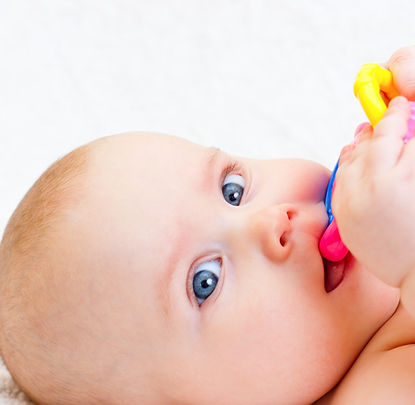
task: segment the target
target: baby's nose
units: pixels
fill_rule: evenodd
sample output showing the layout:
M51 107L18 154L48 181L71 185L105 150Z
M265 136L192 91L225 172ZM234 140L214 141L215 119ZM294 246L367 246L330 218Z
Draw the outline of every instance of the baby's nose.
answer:
M264 255L269 259L273 261L278 262L285 260L289 255L292 248L291 232L292 228L291 219L295 212L294 207L285 204L269 206L252 214L249 223L249 234L252 239L252 243L258 244Z

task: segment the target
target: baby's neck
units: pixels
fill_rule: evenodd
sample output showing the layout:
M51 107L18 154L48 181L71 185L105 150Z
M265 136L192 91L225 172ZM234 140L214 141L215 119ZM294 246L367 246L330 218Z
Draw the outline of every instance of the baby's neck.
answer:
M413 344L413 338L415 331L415 320L407 311L404 307L400 304L395 312L391 317L374 335L362 351L350 369L335 387L321 398L311 405L331 405L333 402L338 403L345 395L348 396L350 392L359 392L365 380L365 374L370 367L375 366L379 355L387 351L404 345ZM353 369L353 373L349 372Z
M333 393L336 388L333 388L333 389L321 398L312 404L313 405L330 405L332 396L333 396Z

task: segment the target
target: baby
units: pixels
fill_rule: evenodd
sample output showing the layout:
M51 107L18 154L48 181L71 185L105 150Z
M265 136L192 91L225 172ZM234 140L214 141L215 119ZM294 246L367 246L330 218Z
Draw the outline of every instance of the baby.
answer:
M76 149L52 165L30 189L8 222L0 248L0 346L3 359L17 383L32 400L41 405L185 405L394 404L414 404L415 389L415 206L409 203L415 195L415 140L402 144L409 112L407 99L398 96L374 131L366 126L357 145L343 148L332 206L343 240L352 252L341 263L328 263L319 255L319 240L328 223L323 200L331 172L315 162L294 159L266 160L236 158L214 148L206 148L172 136L147 133L133 133L103 138ZM388 61L400 93L410 98L415 95L415 48L403 48Z

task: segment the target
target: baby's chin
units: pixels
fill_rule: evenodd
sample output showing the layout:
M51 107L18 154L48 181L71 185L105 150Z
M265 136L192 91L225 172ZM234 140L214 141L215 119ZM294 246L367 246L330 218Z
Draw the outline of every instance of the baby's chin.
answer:
M399 288L391 286L378 278L368 269L357 261L355 265L360 272L358 281L359 283L359 293L367 306L378 328L382 326L393 314L396 310L398 306L400 298L400 292Z

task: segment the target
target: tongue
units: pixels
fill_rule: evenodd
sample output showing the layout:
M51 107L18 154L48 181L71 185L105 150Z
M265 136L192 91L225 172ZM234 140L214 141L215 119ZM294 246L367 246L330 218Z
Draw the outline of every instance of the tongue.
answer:
M345 261L344 260L337 262L332 262L324 259L325 280L325 288L327 292L334 290L341 282L343 278L344 272L344 265Z

